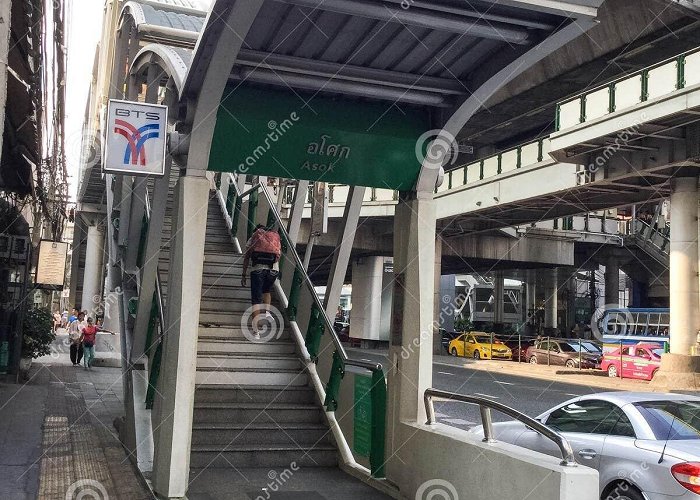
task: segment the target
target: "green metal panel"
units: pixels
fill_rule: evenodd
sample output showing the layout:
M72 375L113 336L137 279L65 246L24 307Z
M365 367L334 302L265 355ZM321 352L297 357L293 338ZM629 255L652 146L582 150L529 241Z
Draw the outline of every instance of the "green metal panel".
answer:
M158 312L157 293L158 292L154 291L152 299L152 303L151 308L147 330L147 334L144 351L150 359L151 358L153 343L154 334L156 326L156 322L158 321Z
M317 359L320 346L321 337L325 330L321 313L317 305L313 305L311 313L309 323L305 340L305 344L312 360L316 361Z
M677 58L677 82L676 89L683 89L685 86L685 66L686 56L682 55Z
M249 202L247 216L247 239L251 238L255 230L256 224L256 215L258 203L258 198L259 194L257 190L255 190L250 193L249 198Z
M139 268L143 266L145 249L148 232L149 222L148 217L144 214L142 221L138 250L137 255L137 265Z
M375 370L372 374L371 403L372 418L370 462L371 475L376 478L380 478L384 477L386 427L387 387L384 373L380 370Z
M353 427L353 450L357 455L365 457L371 456L372 442L372 400L371 395L372 385L372 381L371 377L358 374L355 374L354 381Z
M288 319L295 322L298 309L298 305L300 294L302 282L303 278L301 273L298 268L295 267L293 278L289 295L289 300L287 310Z
M641 94L640 98L642 102L647 101L649 96L649 69L644 69L641 74Z
M609 113L614 113L616 109L616 87L615 83L613 83L609 85L609 110L608 108Z
M341 357L336 350L333 355L333 362L329 379L326 389L326 395L324 405L328 411L337 411L338 403L337 399L341 383L345 373L345 367Z
M306 105L295 95L289 92L238 85L227 89L219 110L210 153L209 170L218 171L225 169L248 174L323 181L344 184L404 190L412 190L417 180L421 164L416 154L416 145L420 135L430 128L429 116L425 111L408 108L400 110L382 104L315 96ZM422 145L424 154L428 144Z
M234 202L236 197L236 193L235 186L231 183L228 190L226 200L226 212L231 216L233 216L232 209L233 211Z
M149 381L147 391L145 405L146 403L146 409L152 409L158 381L162 358L162 341L158 343L158 344L153 357L149 363Z

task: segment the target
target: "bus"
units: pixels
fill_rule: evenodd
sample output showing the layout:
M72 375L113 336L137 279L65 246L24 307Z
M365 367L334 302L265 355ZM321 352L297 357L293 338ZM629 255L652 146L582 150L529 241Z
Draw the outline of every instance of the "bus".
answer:
M620 347L620 344L631 345L641 342L658 344L667 351L669 340L670 308L613 308L604 310L598 324L598 330L602 338L606 352Z

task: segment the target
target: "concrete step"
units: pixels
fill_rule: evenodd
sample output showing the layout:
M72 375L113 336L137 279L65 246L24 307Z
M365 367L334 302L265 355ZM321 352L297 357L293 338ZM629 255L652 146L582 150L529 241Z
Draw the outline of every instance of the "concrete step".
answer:
M245 386L270 385L276 386L281 385L304 386L308 384L308 375L298 369L292 370L277 370L273 371L260 369L211 368L205 367L198 367L196 375L195 383L212 385L219 384L228 385L237 384Z
M198 352L197 363L197 369L208 368L219 370L227 369L246 370L256 370L274 373L281 373L288 370L293 370L297 372L302 368L301 363L297 356L293 354L255 353L227 353L207 354Z
M221 253L215 252L209 252L205 254L205 262L210 263L220 263L229 264L233 262L239 262L242 267L243 260L243 254L235 253L232 248L231 251Z
M237 322L233 322L230 326L206 326L203 324L200 325L198 337L199 340L207 340L230 341L228 340L251 342L245 335L240 326L240 318ZM276 338L269 339L269 342L277 341L290 341L291 337L288 329L286 328L276 334ZM262 342L263 345L268 342Z
M327 445L331 443L330 431L325 425L310 423L291 423L280 426L273 424L252 425L248 424L216 423L194 423L192 433L192 445L224 446L227 448L232 445L267 445L295 446L309 448L319 445Z
M194 407L193 421L199 424L212 423L243 423L248 425L259 424L266 424L279 425L289 423L322 423L320 406L305 404L298 404L276 403L272 404L250 403L231 403L195 402Z
M231 299L246 300L250 301L251 295L250 286L244 287L240 286L234 287L223 287L219 286L213 287L207 287L202 290L202 299Z
M298 467L329 467L337 465L337 452L334 446L328 445L318 445L311 449L301 449L296 446L268 445L263 447L254 445L250 446L236 445L229 445L224 450L221 446L201 445L192 445L190 466L196 468L202 467L217 468L266 467L287 467L291 462L295 462Z
M223 340L218 339L206 340L199 339L198 344L198 354L202 355L229 354L247 354L251 353L264 354L295 354L295 345L290 341L270 341L262 343L258 343L252 342L246 339L242 340L233 340L229 339Z
M318 401L314 390L307 386L274 386L252 385L244 387L233 385L200 384L196 386L195 395L195 403L215 402L220 403L260 403L268 405L273 403L278 404L286 403L303 404L314 404Z

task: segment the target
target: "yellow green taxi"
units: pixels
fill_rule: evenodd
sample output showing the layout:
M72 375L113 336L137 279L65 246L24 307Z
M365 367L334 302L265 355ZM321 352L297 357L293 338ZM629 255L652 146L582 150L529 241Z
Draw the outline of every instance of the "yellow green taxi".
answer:
M469 357L476 359L495 359L512 360L512 350L494 336L492 340L491 334L484 332L469 332L460 335L449 342L448 349L452 356Z

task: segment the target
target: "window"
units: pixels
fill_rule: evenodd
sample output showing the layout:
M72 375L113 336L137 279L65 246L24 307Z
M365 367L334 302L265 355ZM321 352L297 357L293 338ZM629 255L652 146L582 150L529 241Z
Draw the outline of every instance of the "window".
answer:
M559 343L561 344L557 344L563 353L564 352L569 352L567 353L577 352L577 349L576 349L571 345L567 343Z
M670 400L662 401L635 402L636 407L650 426L656 438L660 440L668 440L700 439L700 403L694 401Z
M607 435L611 434L623 436L634 436L633 428L628 418L619 407L609 402L598 400L586 400L572 403L553 411L547 419L546 424L561 432L572 432Z

